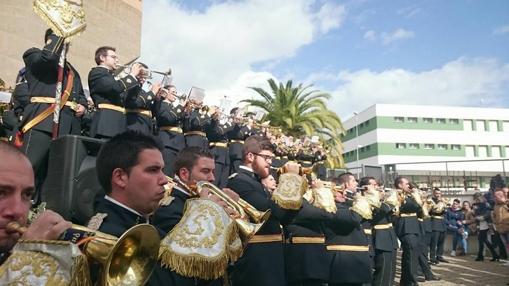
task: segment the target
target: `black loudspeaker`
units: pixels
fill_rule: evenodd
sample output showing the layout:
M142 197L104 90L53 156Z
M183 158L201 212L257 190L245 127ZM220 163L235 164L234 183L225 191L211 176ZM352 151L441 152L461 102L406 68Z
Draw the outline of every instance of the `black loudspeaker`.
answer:
M46 203L46 208L56 211L66 219L78 224L85 225L94 213L94 204L96 197L102 196L104 193L98 181L96 171L96 157L104 141L97 139L87 137L72 135L66 135L52 142L50 147L48 173L42 191L42 201Z

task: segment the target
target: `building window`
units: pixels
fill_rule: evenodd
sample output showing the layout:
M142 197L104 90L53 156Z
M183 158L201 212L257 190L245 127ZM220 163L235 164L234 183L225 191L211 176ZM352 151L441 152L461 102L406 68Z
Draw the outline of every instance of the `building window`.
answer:
M403 123L404 121L404 117L394 117L394 121L398 123Z
M447 150L447 144L438 144L437 147L438 150Z
M485 125L485 121L483 120L477 120L476 123L476 131L480 131L481 132L486 131Z
M368 126L369 125L369 121L368 119L365 123L365 126Z
M509 121L504 121L502 124L502 130L500 131L504 131L509 132Z
M485 146L479 146L478 149L478 157L483 158L484 158L488 157L488 153L487 148L488 150L487 146L483 145Z
M509 158L509 146L505 146L505 157L508 158Z
M473 146L466 146L465 149L466 157L475 157L475 147Z
M406 144L404 143L396 143L396 148L399 149L405 149L406 148Z
M445 124L446 123L446 119L444 118L438 118L437 117L436 122L440 124Z
M459 124L459 119L449 119L449 123L454 124Z
M489 123L489 131L492 132L497 132L498 130L498 122L493 120L490 120Z
M366 146L366 151L369 151L370 149L370 145Z
M417 143L409 143L408 149L419 149L419 144Z
M364 123L362 123L358 126L361 128L364 126Z
M501 158L501 146L492 146L491 149L491 157L496 158Z
M464 131L472 131L474 130L473 121L474 120L463 120L463 127Z
M408 117L407 120L409 123L417 123L418 119L417 121L417 117Z
M461 150L461 146L456 144L452 144L454 145L451 145L451 150L456 150L454 151Z
M433 123L433 118L423 118L423 122L426 123Z
M424 144L424 149L431 150L429 149L434 149L434 144Z

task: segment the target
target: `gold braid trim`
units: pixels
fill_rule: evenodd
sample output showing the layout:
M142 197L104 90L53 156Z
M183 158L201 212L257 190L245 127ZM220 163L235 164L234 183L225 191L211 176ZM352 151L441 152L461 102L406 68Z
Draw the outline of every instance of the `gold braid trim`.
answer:
M214 257L208 257L197 254L180 254L173 251L164 244L161 244L159 252L159 259L163 267L169 268L182 276L210 280L216 279L222 277L226 272L227 267L230 261L235 262L242 254L243 248L230 249ZM238 236L238 229L236 223L231 223L229 227L226 230L227 239L228 244L227 249L231 245Z
M75 256L73 267L71 273L71 281L70 286L88 286L92 285L92 282L90 277L90 273L88 261L86 256L84 255L80 255L76 257Z

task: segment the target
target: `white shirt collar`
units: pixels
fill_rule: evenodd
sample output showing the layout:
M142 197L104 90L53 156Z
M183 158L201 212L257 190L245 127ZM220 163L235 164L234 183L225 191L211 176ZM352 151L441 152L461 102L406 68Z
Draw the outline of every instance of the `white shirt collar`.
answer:
M145 218L147 223L149 222L148 216L145 216L141 214L133 209L125 205L111 197L107 195L105 195L104 198L109 201L131 212L137 215L138 216L143 217Z
M254 173L254 170L251 168L244 165L240 165L239 168L246 170L250 172Z

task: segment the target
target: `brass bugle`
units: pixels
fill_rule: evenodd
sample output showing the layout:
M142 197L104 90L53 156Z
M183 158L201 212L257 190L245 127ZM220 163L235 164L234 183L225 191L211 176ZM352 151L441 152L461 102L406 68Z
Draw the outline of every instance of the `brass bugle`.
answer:
M83 226L72 224L74 225L63 234L72 233L68 236L74 236L71 234L85 234L86 242L80 247L86 256L101 265L101 274L98 282L102 285L144 285L150 276L157 262L160 243L158 231L151 225L147 224L139 224L129 229L118 238L112 235L104 233ZM7 232L17 232L21 234L26 233L27 227L21 225L17 222L9 222L6 227Z

